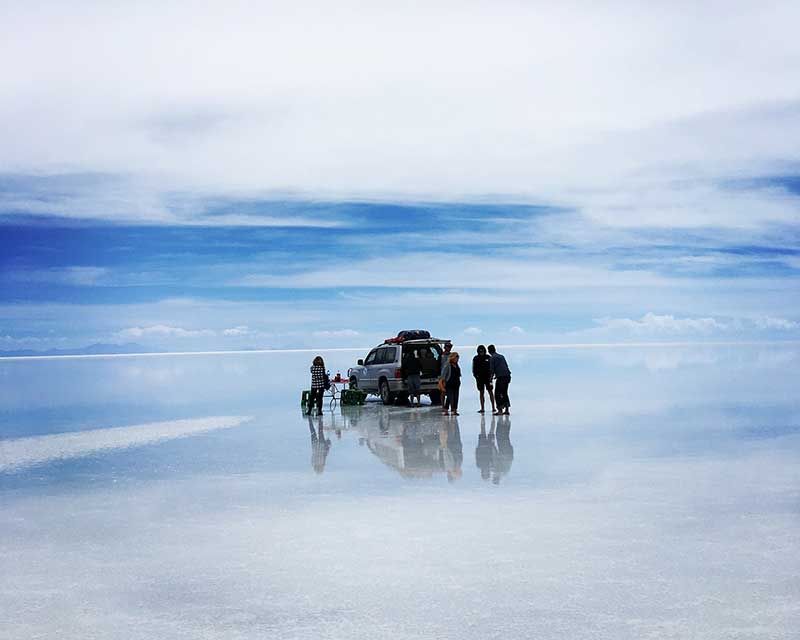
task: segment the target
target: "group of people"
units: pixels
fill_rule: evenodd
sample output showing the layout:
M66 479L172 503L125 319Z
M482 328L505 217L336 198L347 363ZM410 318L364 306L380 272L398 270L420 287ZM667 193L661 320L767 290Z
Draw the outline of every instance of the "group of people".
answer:
M480 414L485 413L485 394L488 393L494 415L510 415L510 403L508 391L511 380L511 372L505 357L497 352L495 346L490 344L488 348L480 344L472 362L472 372L480 397ZM462 374L460 364L460 355L452 349L451 343L446 343L440 360L439 387L443 415L459 415L458 409ZM411 406L420 406L421 374L424 370L422 356L418 357L410 349L405 355L402 362L403 375L409 390L409 402Z
M460 364L460 355L453 350L450 342L444 344L443 351L438 362L430 349L422 348L418 354L410 348L403 356L401 365L403 378L408 388L410 406L421 406L421 392L422 376L431 377L438 371L438 383L443 415L459 415L458 409L462 374ZM485 394L488 393L493 415L510 415L510 403L508 391L511 380L511 372L505 357L496 351L495 345L479 345L472 361L472 373L479 393L481 414L485 413ZM311 377L311 390L309 402L309 414L315 407L317 415L322 415L323 397L326 389L329 385L324 362L321 356L315 356L310 369Z

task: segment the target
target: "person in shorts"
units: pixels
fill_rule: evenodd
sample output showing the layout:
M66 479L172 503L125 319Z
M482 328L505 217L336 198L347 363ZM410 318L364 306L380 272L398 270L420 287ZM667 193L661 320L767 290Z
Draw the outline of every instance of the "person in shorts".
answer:
M402 374L408 387L409 401L409 406L421 406L420 394L421 384L421 365L420 361L413 350L409 350L404 356L402 362ZM416 405L413 403L416 397Z
M480 402L480 408L479 413L485 413L485 391L488 391L493 413L496 412L495 400L492 383L491 360L484 345L477 346L477 355L473 357L472 366L472 372L479 392Z

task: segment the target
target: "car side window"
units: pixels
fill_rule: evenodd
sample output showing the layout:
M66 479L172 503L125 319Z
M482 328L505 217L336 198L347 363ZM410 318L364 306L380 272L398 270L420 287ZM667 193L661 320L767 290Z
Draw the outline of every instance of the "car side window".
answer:
M376 357L379 352L377 349L370 352L364 362L365 365L369 365L376 364Z
M397 351L397 347L386 347L384 351L381 361L382 364L391 364L395 362Z

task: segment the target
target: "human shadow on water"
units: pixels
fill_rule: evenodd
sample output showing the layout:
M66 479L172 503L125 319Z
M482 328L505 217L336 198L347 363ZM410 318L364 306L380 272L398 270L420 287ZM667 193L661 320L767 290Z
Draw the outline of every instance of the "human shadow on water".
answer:
M462 476L463 448L457 419L442 417L439 412L428 412L415 409L407 410L388 407L377 407L367 416L356 410L349 424L359 432L359 444L366 447L385 464L407 478L429 478L444 473L451 483Z
M440 463L446 474L448 482L453 482L462 477L463 448L458 421L456 417L449 419L445 419L439 430L439 436L440 446L439 455Z
M331 441L325 437L323 421L321 416L316 416L316 429L311 415L309 415L308 420L311 442L311 463L312 467L317 474L323 473L327 457L331 447Z
M497 418L498 423L496 429L497 457L494 472L492 479L494 484L499 484L502 477L506 476L510 472L514 457L514 450L510 440L511 419L509 415L502 415Z
M492 416L490 429L487 435L485 417L481 416L480 432L478 438L478 442L475 453L476 459L476 465L479 469L483 480L487 481L491 479L492 483L497 485L504 476L510 471L514 456L514 450L510 440L511 421L509 415Z

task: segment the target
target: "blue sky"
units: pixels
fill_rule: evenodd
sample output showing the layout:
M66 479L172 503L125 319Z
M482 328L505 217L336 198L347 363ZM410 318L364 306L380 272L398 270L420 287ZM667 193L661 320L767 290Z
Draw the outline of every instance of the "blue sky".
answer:
M285 3L187 6L171 2L127 7L81 2L10 6L0 32L0 118L0 350L70 348L103 341L174 350L367 345L401 328L422 326L467 343L778 340L800 339L800 156L800 91L795 80L800 54L794 31L800 12L793 3L658 6L445 3L405 12L392 5Z

